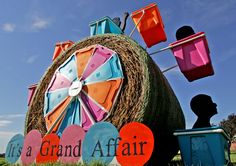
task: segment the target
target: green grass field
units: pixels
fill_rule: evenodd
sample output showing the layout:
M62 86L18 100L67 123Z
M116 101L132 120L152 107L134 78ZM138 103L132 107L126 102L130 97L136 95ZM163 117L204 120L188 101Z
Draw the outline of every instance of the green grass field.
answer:
M234 152L231 152L230 159L231 157L231 162L235 164L236 166L236 151L232 151Z
M236 164L236 151L231 151L230 157L231 161L235 166ZM173 159L172 161L181 161L182 159L181 160L181 155L179 154L177 154Z
M171 162L170 162L169 166L173 165L178 166L178 165L180 166L182 165L181 158L180 154L178 154L178 156L177 154ZM236 165L236 151L233 152L232 151L230 156L231 158L231 162ZM76 165L79 166L103 166L105 165L97 162L95 162L89 165L85 164L86 165L78 164ZM50 164L42 164L42 166L65 166L65 164L56 163L52 164L48 163ZM0 166L8 166L10 165L6 163L4 158L0 158ZM36 164L33 164L33 166L36 166ZM66 165L69 166L71 165Z
M4 158L0 158L0 166L8 166L8 164L6 163Z
M39 166L73 166L76 164L71 165L73 164L67 164L67 165L59 163L50 163L46 164L40 164ZM105 165L99 162L92 162L92 163L88 165L89 164L77 164L77 166L105 166ZM10 166L10 165L6 163L4 158L0 158L0 166ZM37 166L35 165L37 164L32 164L32 166ZM17 166L20 164L16 165ZM38 163L37 165L38 166Z

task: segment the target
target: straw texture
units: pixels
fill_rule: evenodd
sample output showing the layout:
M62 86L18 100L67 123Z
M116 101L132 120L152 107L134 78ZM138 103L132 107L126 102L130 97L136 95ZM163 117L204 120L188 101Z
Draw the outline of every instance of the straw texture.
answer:
M141 122L147 125L153 132L155 140L155 148L151 159L147 165L162 164L170 160L178 151L178 144L176 139L173 135L173 131L177 129L181 129L185 127L184 117L179 103L175 95L168 82L158 67L143 48L137 43L135 41L124 35L105 34L107 35L99 35L82 40L72 46L58 57L47 70L40 81L27 114L26 120L25 133L27 133L33 129L39 129L44 135L46 132L45 122L43 116L44 94L55 71L74 51L91 45L98 44L102 45L111 49L118 53L121 63L124 75L124 82L116 104L111 112L111 114L106 121L111 122L119 129L126 124L134 121Z

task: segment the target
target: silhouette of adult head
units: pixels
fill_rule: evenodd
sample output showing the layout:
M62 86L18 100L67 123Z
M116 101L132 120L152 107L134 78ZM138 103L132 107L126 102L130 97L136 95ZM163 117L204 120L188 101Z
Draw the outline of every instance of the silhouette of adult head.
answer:
M192 35L195 34L195 33L192 27L190 26L183 26L179 28L176 32L176 38L177 40L181 40L182 39Z
M194 128L207 127L211 127L210 123L210 119L213 115L217 114L217 104L212 101L211 97L205 94L201 94L194 96L191 101L190 104L192 110L198 117L197 121L196 122L193 127Z

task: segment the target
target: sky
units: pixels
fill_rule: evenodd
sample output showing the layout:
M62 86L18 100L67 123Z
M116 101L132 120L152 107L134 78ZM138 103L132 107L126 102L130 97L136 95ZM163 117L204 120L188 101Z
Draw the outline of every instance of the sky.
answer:
M193 27L196 32L205 31L211 54L210 53L215 75L197 80L193 82L188 82L178 68L170 71L164 74L174 91L182 107L186 122L186 127L191 128L196 119L190 108L189 104L192 97L200 93L204 93L210 95L215 103L217 103L218 114L213 117L211 123L218 124L222 119L226 119L229 114L235 113L236 95L236 80L234 72L236 72L236 57L235 55L236 49L235 45L236 41L235 31L236 27L236 0L164 0L103 0L33 0L2 0L0 7L0 73L1 77L0 82L0 153L4 152L7 143L14 134L23 133L24 127L25 115L27 111L27 102L28 88L30 85L38 82L46 70L52 64L52 57L56 42L71 40L77 42L82 39L88 37L90 33L89 27L89 23L104 16L117 17L121 17L125 11L130 13L147 5L153 2L157 3L159 9L165 26L165 32L167 36L167 41L156 45L146 51L150 53L166 46L175 41L175 33L178 28L184 25L189 25ZM171 51L167 50L152 57L161 70L165 69L176 64L176 61ZM137 30L132 37L145 48L145 44ZM134 26L134 24L129 17L125 32L128 36Z

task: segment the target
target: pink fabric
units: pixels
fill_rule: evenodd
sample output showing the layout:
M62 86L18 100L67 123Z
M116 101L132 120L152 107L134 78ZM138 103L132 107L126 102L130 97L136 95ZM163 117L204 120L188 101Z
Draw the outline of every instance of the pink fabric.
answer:
M172 47L172 51L176 59L180 69L184 74L187 78L187 79L191 81L197 79L207 76L212 75L213 73L213 69L211 64L210 53L207 43L206 37L204 36L194 40L180 45L173 48ZM201 32L196 34L195 34L171 44L169 46L173 46L181 42L203 34L205 33Z
M107 115L107 113L103 110L87 96L85 94L81 93L81 96L83 101L87 106L90 112L94 118L96 122L102 121Z
M112 55L114 52L111 50L105 48L101 46L97 45L95 49L94 53L89 62L82 76L82 80L86 79L88 76L100 66L106 62Z
M82 126L85 131L87 131L93 124L86 112L84 108L82 106Z
M37 84L33 85L32 86L28 88L28 107L30 105L31 101L37 87Z
M71 84L71 80L70 82L68 79L58 72L59 73L54 74L52 81L50 83L49 87L49 91L52 91L64 88L69 88Z

